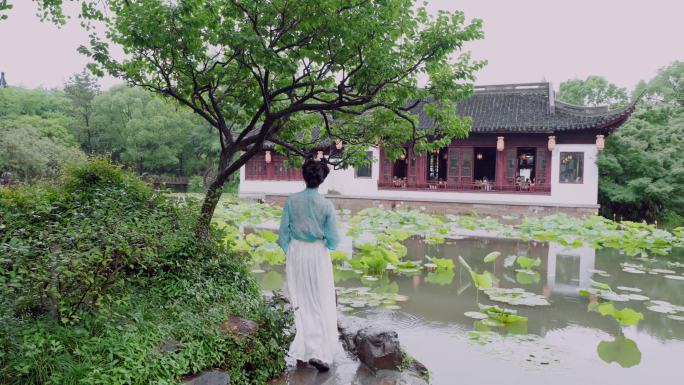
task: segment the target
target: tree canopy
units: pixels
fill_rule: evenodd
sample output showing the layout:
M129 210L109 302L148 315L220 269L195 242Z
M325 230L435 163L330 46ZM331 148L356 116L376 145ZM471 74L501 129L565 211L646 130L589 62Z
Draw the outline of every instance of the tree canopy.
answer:
M84 159L84 153L106 156L139 174L189 176L202 175L217 165L219 144L209 125L197 115L174 102L138 88L117 86L108 91L95 94L90 86L74 86L73 79L84 74L74 75L67 83L64 91L39 89L30 90L17 87L0 89L0 132L4 135L0 140L0 172L11 172L16 179L27 182L46 177L53 177L62 169L63 164Z
M205 235L223 183L268 142L276 143L278 151L289 156L305 157L320 143L344 142L345 150L328 161L340 168L363 158L363 151L380 141L390 156L398 156L406 142L413 142L415 151L421 152L441 146L454 137L467 135L471 121L456 114L455 103L472 93L473 72L485 63L471 61L468 54L458 54L464 43L482 37L480 20L466 21L463 12L439 12L433 16L410 0L326 0L307 2L250 0L178 1L152 0L82 0L82 19L87 26L104 26L104 36L93 27L89 46L79 49L94 60L90 70L123 78L131 84L172 98L194 111L215 129L220 143L219 172L205 200L198 236ZM418 100L429 98L433 101L424 111L439 123L432 129L422 132L416 128L417 116L411 110ZM41 0L43 16L62 23L61 0ZM122 46L125 55L120 59L110 51L112 46Z
M61 91L31 90L12 87L8 88L0 88L0 173L6 172L11 174L12 179L29 182L42 178L55 176L61 171L61 167L65 162L82 160L84 156L70 130L72 119L69 114L70 102Z
M117 86L95 98L93 104L92 123L94 152L101 154L111 154L112 159L136 171L140 174L147 173L161 174L166 173L185 176L203 174L208 167L216 166L219 143L208 124L190 111L169 100L165 100L151 93L138 88L132 88L125 86Z
M626 104L629 100L627 90L610 83L603 77L591 75L584 80L574 79L565 81L560 84L558 97L561 101L572 104L583 106L597 106L606 105L614 107Z
M608 137L605 150L600 154L597 161L600 173L599 198L603 214L609 217L616 216L634 220L659 220L673 224L681 223L684 217L684 147L684 105L679 102L684 99L684 76L684 63L676 62L658 71L658 75L649 81L643 81L634 89L633 98L641 97L636 110L631 119L614 134Z

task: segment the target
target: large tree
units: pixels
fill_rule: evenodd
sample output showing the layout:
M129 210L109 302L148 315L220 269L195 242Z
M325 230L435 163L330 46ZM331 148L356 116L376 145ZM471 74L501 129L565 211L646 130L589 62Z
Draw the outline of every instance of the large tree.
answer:
M559 88L559 100L569 103L582 106L597 106L606 105L614 107L626 104L629 100L626 89L617 86L609 82L605 78L598 76L592 75L584 79L573 79L562 82Z
M455 103L472 92L473 72L482 66L483 62L471 62L468 54L458 54L465 42L483 37L480 20L467 22L462 12L440 12L433 16L410 0L327 0L305 1L279 0L81 0L82 18L92 29L90 45L80 50L94 60L91 70L122 78L132 84L175 99L201 116L216 130L221 146L217 176L206 194L197 228L198 237L205 236L225 181L269 142L275 143L277 151L290 156L306 156L317 144L343 142L346 149L328 160L336 167L344 167L361 159L368 146L380 142L391 156L397 156L406 142L413 142L414 151L423 152L443 145L454 137L466 135L471 121L456 114ZM417 114L411 112L417 101L428 98L433 100L424 112L437 121L436 128L425 131L417 130ZM39 0L43 15L59 22L64 20L61 10L62 0ZM110 46L121 46L124 52L123 58L110 51Z
M641 98L631 119L606 141L606 148L600 155L597 161L600 171L599 197L603 214L607 216L614 215L634 220L659 220L672 225L681 224L684 219L684 144L682 138L684 133L684 63L676 62L661 69L652 80L639 82L632 96Z
M61 91L36 89L28 90L16 87L9 88L0 88L0 173L8 172L12 174L13 178L27 183L39 179L57 176L66 163L82 160L84 156L70 131L75 119L69 115L70 102Z
M641 95L645 103L653 107L662 107L678 109L684 109L684 62L676 61L669 65L660 69L655 77L648 82L642 81L635 87L634 95Z
M94 151L100 154L110 154L113 160L123 164L141 174L145 173L185 175L196 175L204 173L208 166L216 164L218 145L210 126L201 118L186 108L179 108L178 104L141 89L122 86L117 86L95 98L92 107L91 125L96 134L93 138Z
M93 106L93 101L100 91L96 78L92 76L86 69L83 72L72 75L64 86L64 91L66 95L72 102L72 112L78 123L74 125L75 135L82 144L88 153L93 153L94 149L93 144L93 136L94 136L92 124Z

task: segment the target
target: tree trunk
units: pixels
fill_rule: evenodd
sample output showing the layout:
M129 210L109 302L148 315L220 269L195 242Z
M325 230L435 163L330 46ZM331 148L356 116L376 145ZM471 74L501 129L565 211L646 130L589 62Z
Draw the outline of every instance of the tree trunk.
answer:
M206 240L208 236L212 218L217 205L223 192L223 186L230 176L232 174L226 175L222 178L222 171L226 169L232 156L222 152L220 158L217 176L210 185L205 196L201 209L200 215L198 219L195 231L196 240L201 244Z
M210 186L205 196L201 209L196 228L196 238L199 243L203 243L207 239L209 232L211 221L216 207L219 201L223 191L223 186L225 181L219 181L217 178Z

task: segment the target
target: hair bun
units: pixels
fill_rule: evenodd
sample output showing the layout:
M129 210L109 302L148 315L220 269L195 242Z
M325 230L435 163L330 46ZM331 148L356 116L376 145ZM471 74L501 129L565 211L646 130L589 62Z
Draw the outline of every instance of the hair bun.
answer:
M302 167L302 174L306 183L308 188L317 188L326 178L330 171L328 165L324 162L310 157L306 159Z

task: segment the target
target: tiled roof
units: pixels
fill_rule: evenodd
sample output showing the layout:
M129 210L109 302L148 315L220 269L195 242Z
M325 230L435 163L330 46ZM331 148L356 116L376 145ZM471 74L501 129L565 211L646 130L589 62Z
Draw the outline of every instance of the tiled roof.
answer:
M556 100L554 92L549 83L524 83L506 85L476 86L473 96L458 103L457 111L460 115L472 117L472 132L479 133L546 133L583 130L597 130L612 132L628 119L635 107L635 102L621 108L610 110L605 106L597 107L585 107L573 105ZM430 100L418 104L411 112L419 114L419 129L430 129L434 127L434 121L425 114L422 107ZM273 143L265 142L264 148L274 148ZM316 147L321 148L329 146L327 142L322 142ZM314 132L315 138L319 132Z
M586 107L576 106L558 101L549 83L528 83L520 84L475 87L475 94L470 98L458 103L457 110L460 115L472 117L472 132L482 133L550 132L592 129L613 131L629 117L634 108L634 104L610 111L605 107ZM423 111L423 102L414 109L420 116L420 129L428 129L433 127L434 123Z

